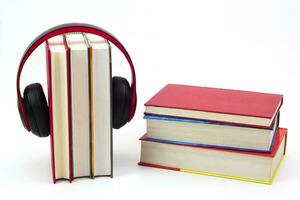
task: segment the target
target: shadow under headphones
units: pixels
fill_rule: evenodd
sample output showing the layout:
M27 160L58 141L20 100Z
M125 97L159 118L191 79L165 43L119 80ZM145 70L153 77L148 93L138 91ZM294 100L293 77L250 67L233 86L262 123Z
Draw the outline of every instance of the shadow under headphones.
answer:
M62 34L73 32L79 32L90 33L104 38L113 44L122 52L129 64L131 71L132 81L130 86L126 79L122 77L112 77L112 125L114 129L119 129L133 118L135 112L137 99L136 90L136 77L133 63L128 52L118 39L107 31L94 25L79 23L70 23L56 26L47 30L34 39L27 48L23 55L19 65L16 82L18 107L19 112L24 128L28 131L32 131L32 133L40 137L47 137L50 133L49 109L46 98L41 85L38 83L34 83L26 86L22 97L20 91L20 79L22 70L28 58L37 47L52 37Z

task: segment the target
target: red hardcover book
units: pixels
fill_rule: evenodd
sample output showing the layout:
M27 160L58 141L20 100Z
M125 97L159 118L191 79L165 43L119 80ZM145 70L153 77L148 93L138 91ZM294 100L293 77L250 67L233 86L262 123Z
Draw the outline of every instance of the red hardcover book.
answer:
M58 81L62 81L66 80L67 88L67 119L67 130L68 128L67 135L68 139L67 143L68 153L68 166L69 168L68 177L57 177L60 175L57 175L56 170L58 166L56 166L56 158L55 154L57 153L55 148L54 123L54 117L55 117L53 109L53 79L52 70L51 55L51 51L50 46L48 41L46 41L46 57L47 71L48 93L49 115L50 115L49 120L50 118L50 140L51 156L52 174L53 182L56 183L56 181L62 179L66 179L70 181L70 183L73 179L72 168L72 141L71 139L72 135L71 122L70 101L71 101L70 94L70 75L69 50L68 48L62 39L61 43L56 43L58 44L54 43L50 45L64 45L64 46L66 53L66 59L65 57L66 63L65 62L66 70L66 76L64 80L60 80Z
M54 159L55 161L54 154L54 147L53 128L53 123L52 104L52 86L51 67L51 55L49 45L47 40L45 45L46 49L46 64L47 70L46 68L47 73L48 97L49 110L50 130L50 141L51 157L51 161L52 175L53 183L57 182L56 181L55 168L55 164Z
M156 94L145 104L146 108L145 113L149 114L165 116L173 116L185 118L197 119L222 122L236 124L266 128L270 128L282 104L283 96L278 94L273 94L254 92L235 90L191 86L171 84L168 84Z

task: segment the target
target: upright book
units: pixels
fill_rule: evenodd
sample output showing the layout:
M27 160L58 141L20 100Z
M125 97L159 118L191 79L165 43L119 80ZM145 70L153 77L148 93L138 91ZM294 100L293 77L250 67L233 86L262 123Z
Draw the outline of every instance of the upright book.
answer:
M67 53L67 47L64 42L63 36L57 36L48 40L46 43L47 70L48 92L49 107L50 121L50 131L51 153L51 157L53 180L54 184L58 180L62 179L66 179L72 182L72 145L71 141L72 135L69 125L71 121L69 113L70 110L69 103L70 92L68 88L68 79L69 63Z
M70 73L71 112L72 124L71 128L72 130L72 144L73 176L74 178L81 177L89 177L91 173L90 140L90 96L89 89L90 85L89 76L89 56L88 47L86 43L85 39L82 33L71 33L65 35L66 41L68 48L68 54Z
M70 33L65 35L60 35L49 39L46 43L48 90L50 118L51 158L53 179L54 183L58 180L65 179L71 181L75 178L85 177L108 176L112 177L112 115L111 54L111 50L108 41L100 37L89 34L77 33Z
M271 128L271 127L282 104L283 95L253 92L213 88L168 84L155 95L145 104L146 108L145 113L150 115L169 116L192 119L197 119L211 121L228 123L246 126L250 126L264 128Z
M111 50L108 41L98 36L91 34L86 34L86 39L89 46L90 66L90 104L91 140L91 162L92 168L91 172L92 176L112 176L112 117L111 110L112 112L111 81Z

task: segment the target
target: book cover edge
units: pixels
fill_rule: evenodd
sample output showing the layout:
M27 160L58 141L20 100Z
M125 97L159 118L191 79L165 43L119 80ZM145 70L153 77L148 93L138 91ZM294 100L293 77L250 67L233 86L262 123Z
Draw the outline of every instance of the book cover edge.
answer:
M54 148L53 123L52 103L52 86L51 63L51 54L49 44L47 40L45 44L46 56L46 64L47 70L48 92L48 97L49 111L49 115L50 133L50 140L51 158L52 177L52 178L54 185L56 182L55 165Z
M169 170L178 171L182 172L195 174L202 175L210 176L214 177L230 179L235 180L250 182L264 184L271 185L274 181L278 174L279 170L281 167L285 156L282 156L282 157L278 165L277 166L275 171L271 178L268 180L261 180L248 178L242 177L232 176L221 174L207 172L201 171L192 170L186 169L176 168L165 166L152 164L143 162L139 162L138 164L139 166L156 168Z

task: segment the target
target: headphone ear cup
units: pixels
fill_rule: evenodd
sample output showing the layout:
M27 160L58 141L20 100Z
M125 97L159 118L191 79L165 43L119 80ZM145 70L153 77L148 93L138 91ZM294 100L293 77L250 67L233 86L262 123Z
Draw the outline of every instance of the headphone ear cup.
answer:
M45 95L43 91L42 87L39 83L35 83L27 86L24 91L24 103L27 117L32 133L38 136L39 137L47 137L50 133L49 115L49 111Z
M112 80L113 100L113 128L118 129L125 125L128 121L128 116L130 108L131 94L131 89L128 82L125 78L121 77L113 77Z

